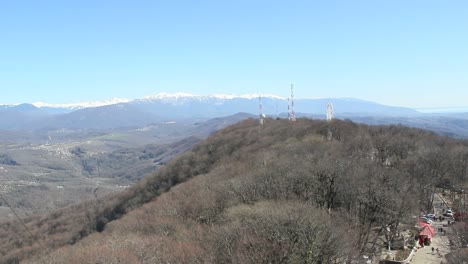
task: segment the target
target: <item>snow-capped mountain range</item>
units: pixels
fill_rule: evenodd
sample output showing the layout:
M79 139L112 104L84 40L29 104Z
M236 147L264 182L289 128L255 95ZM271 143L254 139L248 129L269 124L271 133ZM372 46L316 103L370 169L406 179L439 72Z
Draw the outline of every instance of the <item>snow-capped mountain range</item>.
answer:
M157 94L144 97L143 96L143 100L173 100L188 99L203 100L210 99L229 100L237 98L246 99L257 99L260 97L270 98L277 99L281 99L285 100L286 98L270 94L244 94L240 95L226 94L220 94L200 95L196 95L188 93L159 93Z
M159 116L192 118L190 117L204 118L218 117L242 112L254 114L258 114L259 108L259 100L261 99L262 107L265 114L278 114L287 112L288 104L288 99L283 97L271 94L246 94L240 95L226 94L196 95L188 93L159 93L138 99L113 98L108 100L76 103L53 104L44 102L38 102L31 104L7 105L0 105L0 110L7 110L25 112L37 112L43 114L63 114L93 108L99 108L108 109L113 106L124 107L132 107L146 113L154 114ZM327 103L332 101L336 106L335 112L340 113L368 113L390 115L417 114L417 111L407 108L386 106L372 102L350 98L326 98L322 99L295 99L296 112L316 114L323 114Z
M127 103L132 101L139 102L152 102L156 101L168 103L181 102L193 100L201 101L212 100L230 100L238 98L241 99L257 99L260 97L281 100L288 100L286 98L270 94L243 94L241 95L227 94L196 95L188 93L160 93L152 95L146 96L140 99L114 98L101 101L95 101L72 103L58 103L36 102L29 104L39 108L51 108L75 110L93 107L98 107L123 103ZM11 108L20 105L25 105L23 104L0 104L0 109Z
M64 103L56 104L44 102L37 102L30 104L38 108L51 108L75 110L93 107L98 107L123 103L133 102L153 102L155 101L167 103L176 103L178 104L194 100L201 102L211 100L216 100L220 101L238 99L244 99L251 100L261 98L259 97L280 100L288 100L286 98L271 94L241 94L243 95L226 94L195 95L189 93L160 93L152 95L146 96L140 99L113 98L108 100L72 103ZM20 104L14 104L10 105L0 105L0 107L7 108L16 106Z
M231 116L240 113L245 117L255 117L259 115L261 101L262 113L272 118L286 118L289 107L289 99L274 95L261 95L257 94L235 95L230 94L196 95L185 93L160 93L133 100L120 98L116 98L104 101L60 104L42 103L10 105L0 105L0 129L14 130L45 131L68 129L74 130L95 129L137 128L153 124L178 122L195 123L214 118ZM336 118L349 119L371 124L405 124L419 127L430 128L436 124L433 130L440 131L443 126L443 133L449 135L468 135L468 114L461 113L456 115L444 116L440 114L425 114L409 108L388 106L373 102L350 98L324 98L320 99L295 99L295 111L299 117L325 118L326 109L329 102L333 103ZM452 121L455 125L446 128L449 119L457 118Z
M76 109L80 109L92 107L97 107L116 104L121 103L126 103L131 101L130 99L118 98L112 98L112 99L101 101L82 102L78 103L74 103L54 104L42 102L36 102L31 104L35 106L35 107L40 108L45 108L43 107L52 108L61 108Z
M72 103L61 103L57 104L44 102L35 102L31 104L22 104L0 105L0 109L15 108L19 106L25 107L25 105L33 106L37 108L47 110L54 113L67 112L88 108L105 106L126 103L162 103L167 104L182 105L187 103L196 102L214 103L219 105L231 100L237 100L241 99L250 100L262 98L264 100L287 101L287 98L271 94L243 94L239 95L229 94L221 94L199 95L188 93L178 92L180 93L159 93L152 95L146 96L140 99L112 98L107 100ZM450 108L426 108L414 109L417 111L423 113L443 113L450 112L454 113L463 112L467 112L468 107ZM363 102L365 101L351 98L341 98L339 99L327 99L330 100L351 101L355 100ZM311 99L297 99L298 101L305 100L313 100ZM324 100L322 99L313 99L316 100Z

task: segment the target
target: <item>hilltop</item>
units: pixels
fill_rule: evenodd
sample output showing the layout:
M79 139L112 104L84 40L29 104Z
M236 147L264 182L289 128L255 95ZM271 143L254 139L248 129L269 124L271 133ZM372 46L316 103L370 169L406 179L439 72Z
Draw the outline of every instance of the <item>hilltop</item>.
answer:
M296 121L266 119L265 126L259 126L257 120L249 119L220 130L125 191L71 206L47 215L29 217L25 222L33 234L34 239L16 222L3 223L0 229L0 258L6 263L20 259L27 263L70 263L287 263L309 262L318 263L351 260L363 255L377 254L382 247L397 240L401 231L414 223L413 215L430 208L433 187L443 178L462 184L466 181L466 168L468 164L468 142L439 136L423 130L401 126L372 126L337 120L330 122L300 118Z

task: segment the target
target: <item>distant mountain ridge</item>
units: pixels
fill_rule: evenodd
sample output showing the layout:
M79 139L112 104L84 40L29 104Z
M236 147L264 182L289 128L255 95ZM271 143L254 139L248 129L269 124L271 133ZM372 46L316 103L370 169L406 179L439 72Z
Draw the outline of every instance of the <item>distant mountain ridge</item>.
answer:
M199 95L188 93L178 92L180 93L159 93L132 100L125 98L112 98L107 100L72 103L54 103L41 102L6 105L0 105L0 110L13 110L22 112L40 109L45 113L54 114L59 114L68 113L87 108L92 108L125 103L142 105L147 104L182 105L188 105L196 103L200 103L220 105L229 105L230 102L236 102L248 100L251 107L253 100L257 101L261 98L264 105L265 112L272 114L284 112L288 104L288 98L272 94L243 94L239 95L229 94L221 94ZM369 101L352 98L326 98L308 99L300 98L295 100L296 108L297 112L301 112L315 114L323 113L323 108L328 102L332 102L335 106L335 113L361 113L391 115L430 113L430 114L441 113L464 113L468 112L468 106L452 107L414 108L389 106ZM258 110L258 101L256 104L256 110ZM272 99L274 103L272 107L271 103Z
M261 103L262 113L273 118L287 118L289 99L274 95L249 94L241 95L224 94L206 95L196 95L185 93L160 93L133 100L118 98L105 101L75 104L51 104L43 103L12 105L0 105L0 129L33 130L82 129L110 129L126 127L140 127L155 123L168 122L197 122L219 117L230 116L241 112L258 117ZM450 116L460 121L458 125L456 120L450 123L448 128L445 120L447 114L430 114L422 113L410 108L389 106L363 100L351 98L324 98L320 99L298 99L294 100L296 116L302 117L325 118L326 106L330 101L333 105L336 118L358 120L365 123L402 123L419 127L429 127L431 130L464 137L468 135L468 127L464 127L468 117L465 113ZM425 124L433 122L430 126Z
M185 99L190 99L202 101L205 100L210 99L227 100L239 98L246 99L258 99L259 97L277 99L288 100L286 98L271 94L243 94L239 95L227 94L220 94L200 95L196 95L188 93L160 93L148 96L136 100L161 100L172 101L182 99L187 100Z
M81 102L77 103L60 103L56 104L43 102L28 103L16 104L8 104L0 105L0 110L15 110L23 112L27 110L35 110L39 109L44 110L45 113L54 114L69 113L74 111L83 109L88 108L98 107L116 104L122 103L126 103L131 101L130 99L120 98L112 98L108 100L98 101Z
M230 115L240 112L255 114L259 114L259 104L261 100L263 111L265 114L272 115L287 112L289 102L287 98L282 97L270 94L253 94L235 95L229 94L195 95L187 93L160 93L133 100L118 98L102 101L61 104L54 104L39 102L31 104L9 105L0 105L0 111L7 110L22 112L41 112L44 114L66 114L89 108L110 107L120 107L116 105L129 105L137 108L142 111L151 113L159 116L179 118L190 118L194 117L205 118L211 118ZM420 112L409 108L388 106L368 101L350 98L326 98L322 99L295 99L296 112L300 112L314 114L323 114L328 102L332 102L335 106L335 113L347 113L374 114L395 116L404 115L416 115Z
M116 104L129 102L131 101L130 99L120 98L112 98L112 99L101 101L96 101L86 102L76 103L54 104L47 103L43 102L38 102L31 104L36 107L41 108L62 108L74 110L93 107L97 107Z

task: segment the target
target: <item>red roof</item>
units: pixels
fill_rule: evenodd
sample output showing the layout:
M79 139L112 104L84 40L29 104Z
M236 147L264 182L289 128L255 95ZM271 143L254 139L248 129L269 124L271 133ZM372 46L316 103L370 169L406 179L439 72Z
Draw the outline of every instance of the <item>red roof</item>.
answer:
M419 221L418 220L418 225L422 227L429 226L431 225L427 223L422 221L423 220Z
M435 234L435 230L432 226L428 225L424 225L426 226L423 226L419 234L421 237L421 235L424 236L428 236L433 237Z

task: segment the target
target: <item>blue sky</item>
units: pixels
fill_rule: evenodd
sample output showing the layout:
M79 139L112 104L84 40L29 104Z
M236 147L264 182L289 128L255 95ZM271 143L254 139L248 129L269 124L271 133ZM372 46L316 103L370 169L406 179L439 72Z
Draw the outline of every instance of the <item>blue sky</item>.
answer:
M218 1L193 0L189 1L94 1L36 1L6 0L0 2L0 103L36 102L65 103L107 99L113 97L136 98L161 92L188 92L196 94L228 93L232 94L255 93L271 93L288 97L290 83L294 83L297 98L353 97L391 105L417 107L468 106L468 1L395 0L381 1L329 1L258 1L254 0Z

